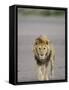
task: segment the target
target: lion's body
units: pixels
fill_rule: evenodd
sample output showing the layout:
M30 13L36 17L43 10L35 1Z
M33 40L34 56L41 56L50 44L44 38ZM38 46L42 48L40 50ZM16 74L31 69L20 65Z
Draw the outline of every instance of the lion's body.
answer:
M51 79L49 77L51 76L52 78L53 73L54 69L53 71L55 59L55 52L54 48L52 44L47 37L43 36L41 36L36 39L34 44L33 47L34 56L37 64L38 74L38 79L41 80L46 80Z

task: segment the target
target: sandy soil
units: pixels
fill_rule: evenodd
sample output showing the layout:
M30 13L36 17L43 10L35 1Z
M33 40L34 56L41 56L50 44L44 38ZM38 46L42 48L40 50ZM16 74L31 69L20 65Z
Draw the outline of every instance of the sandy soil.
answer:
M55 70L55 75L54 79L56 80L59 79L57 80L61 79L65 79L65 20L64 16L62 17L26 17L19 15L18 18L18 80L19 82L28 81L36 81L37 79L36 69L36 65L33 55L32 50L33 42L37 36L38 37L40 35L47 35L49 38L53 43L56 51L56 55Z

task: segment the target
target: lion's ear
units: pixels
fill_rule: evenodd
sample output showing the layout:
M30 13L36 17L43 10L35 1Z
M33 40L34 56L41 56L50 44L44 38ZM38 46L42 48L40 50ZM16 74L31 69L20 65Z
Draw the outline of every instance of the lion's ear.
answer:
M51 41L50 40L46 40L46 43L47 45L51 43Z
M47 40L46 42L47 46L49 43Z
M39 36L35 41L35 45L39 45L38 44L43 42L43 41Z
M35 45L37 45L38 44L36 40Z

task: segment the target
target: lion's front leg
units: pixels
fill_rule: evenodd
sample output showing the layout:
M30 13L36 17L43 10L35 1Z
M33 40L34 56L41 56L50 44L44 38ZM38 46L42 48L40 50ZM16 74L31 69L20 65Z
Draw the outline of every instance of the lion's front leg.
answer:
M39 80L44 80L44 74L45 76L44 71L44 70L43 66L38 66L38 75L37 73L38 77L37 75L38 79Z
M38 79L41 80L49 80L47 70L45 66L46 65L41 65L43 66L39 66L38 69Z
M51 59L51 78L52 80L55 76L54 75L54 72L55 62L54 58L56 57L52 58Z
M45 66L45 71L44 80L49 80L47 68Z
M48 74L49 73L45 72L45 77L44 75L45 80L49 80Z
M49 80L48 75L45 75L45 80Z

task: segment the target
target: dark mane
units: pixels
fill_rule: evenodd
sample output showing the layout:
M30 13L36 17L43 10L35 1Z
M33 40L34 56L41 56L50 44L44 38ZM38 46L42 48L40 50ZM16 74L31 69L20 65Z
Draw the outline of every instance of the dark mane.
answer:
M44 39L40 37L35 40L35 45L41 44L45 44L48 45L50 41L48 39Z
M35 44L43 44L41 43L45 44L47 44L45 43L49 41L43 40L43 39L39 37L39 38L36 39Z

